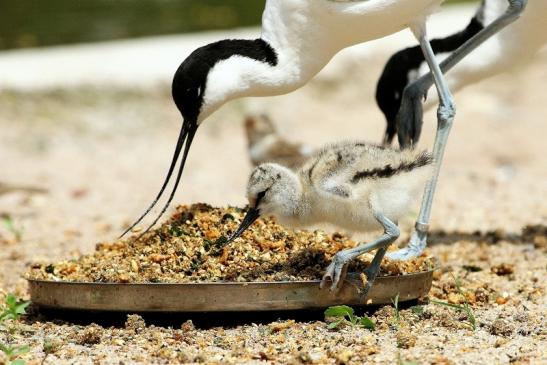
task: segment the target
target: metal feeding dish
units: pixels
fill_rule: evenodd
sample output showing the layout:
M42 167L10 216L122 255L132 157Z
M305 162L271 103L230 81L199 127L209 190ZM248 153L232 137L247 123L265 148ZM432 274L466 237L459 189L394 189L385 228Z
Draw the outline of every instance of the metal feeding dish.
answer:
M378 278L366 297L362 292L364 286L357 274L349 274L340 292L336 294L327 289L320 290L318 281L244 282L193 283L177 284L148 283L144 284L88 283L64 282L29 280L31 301L38 306L59 309L132 312L220 312L290 310L314 308L322 308L340 304L355 305L380 304L389 303L398 293L400 302L419 298L429 292L432 281L432 271L428 271L396 276L382 276Z

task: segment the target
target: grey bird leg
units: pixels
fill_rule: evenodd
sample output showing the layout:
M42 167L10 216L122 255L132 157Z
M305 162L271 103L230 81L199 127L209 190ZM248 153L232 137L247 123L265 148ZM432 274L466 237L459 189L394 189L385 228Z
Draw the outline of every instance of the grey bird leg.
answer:
M433 76L438 93L440 102L437 113L438 123L438 127L434 144L433 155L435 162L433 174L426 186L422 202L420 213L410 242L407 247L395 252L388 254L388 258L393 259L407 259L415 256L422 252L426 244L428 224L430 217L433 198L444 153L445 148L454 117L455 113L455 108L453 103L453 99L441 70L429 42L425 34L420 36L419 40L425 59L429 66Z
M380 270L380 266L383 259L387 251L388 245L384 247L380 248L377 252L368 268L364 272L367 277L367 282L365 287L361 295L367 295L372 286Z
M399 143L403 148L411 147L417 143L421 132L422 119L423 115L422 100L426 96L429 89L435 81L431 71L407 86L404 90L397 119ZM506 0L510 3L506 12L474 36L453 52L445 60L440 63L441 70L445 73L451 69L475 49L491 37L516 20L524 10L528 0Z
M426 246L432 203L446 144L455 113L453 100L442 73L448 71L466 56L492 36L517 19L525 8L528 0L509 0L509 6L506 12L455 51L439 65L436 60L429 44L425 36L419 40L426 60L431 71L405 88L402 102L398 117L399 143L403 148L410 146L418 140L421 128L423 111L422 106L422 99L426 94L428 89L435 83L439 96L440 103L437 114L438 120L438 127L434 145L433 153L435 160L435 167L432 179L427 183L422 201L420 213L415 225L415 229L407 246L400 250L386 254L389 259L398 260L406 260L420 255Z
M378 251L369 267L365 273L368 279L366 291L371 287L376 277L379 270L381 261L387 250L387 247L399 237L400 233L399 229L396 224L380 213L375 213L375 217L384 228L384 234L373 242L366 244L362 244L354 248L343 250L337 253L334 257L331 263L327 268L320 285L320 288L324 288L329 279L332 283L330 291L338 291L342 286L346 273L348 263L352 260L363 254L378 248Z

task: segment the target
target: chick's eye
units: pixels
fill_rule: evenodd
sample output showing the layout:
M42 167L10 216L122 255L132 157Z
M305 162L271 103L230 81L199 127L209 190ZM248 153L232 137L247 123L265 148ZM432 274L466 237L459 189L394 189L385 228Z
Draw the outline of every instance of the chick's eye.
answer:
M257 204L259 203L261 199L263 199L266 193L266 191L261 191L263 192L259 192L257 195Z

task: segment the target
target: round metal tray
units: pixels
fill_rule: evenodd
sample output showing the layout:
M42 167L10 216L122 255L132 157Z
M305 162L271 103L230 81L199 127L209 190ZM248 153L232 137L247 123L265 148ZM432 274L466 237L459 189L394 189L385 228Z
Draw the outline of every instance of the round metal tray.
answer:
M82 310L116 311L125 312L193 312L290 310L312 308L322 308L338 304L357 305L378 304L389 303L398 293L400 302L418 298L428 293L432 283L432 271L396 276L388 276L378 277L367 296L362 294L363 284L355 274L349 274L341 290L336 294L327 289L320 290L318 281L249 282L245 283L226 282L214 283L163 284L148 283L144 284L89 283L62 282L29 280L31 300L34 304L48 308Z

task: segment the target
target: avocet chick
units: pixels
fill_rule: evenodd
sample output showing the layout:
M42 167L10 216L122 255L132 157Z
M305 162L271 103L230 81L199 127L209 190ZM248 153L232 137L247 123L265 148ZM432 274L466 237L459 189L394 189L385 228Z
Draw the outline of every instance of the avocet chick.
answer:
M249 156L252 164L256 166L262 163L270 162L274 162L290 168L297 168L302 166L304 162L308 159L312 151L311 147L298 143L290 142L282 137L278 132L274 124L267 115L262 114L260 115L251 115L246 117L245 123L245 127L248 143Z
M281 224L293 227L299 227L322 223L329 223L351 231L366 231L383 227L384 234L372 242L338 252L324 274L321 284L322 289L328 280L332 281L331 290L335 291L339 289L345 278L348 263L357 257L375 249L379 249L366 273L368 280L366 291L370 289L378 273L381 261L389 245L399 237L398 219L406 213L415 197L419 196L432 173L432 157L428 153L409 150L400 151L359 142L345 142L328 146L320 150L313 156L296 172L275 163L266 163L255 168L250 177L247 188L247 195L250 207L240 226L228 241L232 241L238 237L261 215L271 215L276 217Z

